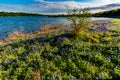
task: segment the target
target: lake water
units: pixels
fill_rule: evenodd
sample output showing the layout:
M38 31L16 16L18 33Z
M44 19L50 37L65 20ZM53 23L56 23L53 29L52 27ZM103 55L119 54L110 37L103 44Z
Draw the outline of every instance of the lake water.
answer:
M18 32L22 27L22 30L23 28L25 33L29 33L34 32L38 30L45 25L49 24L54 26L55 25L59 24L63 24L65 25L71 23L66 19L68 18L54 17L0 17L0 39L1 39L9 35L9 33L10 33L17 30ZM92 20L107 20L112 19L114 18L92 18Z

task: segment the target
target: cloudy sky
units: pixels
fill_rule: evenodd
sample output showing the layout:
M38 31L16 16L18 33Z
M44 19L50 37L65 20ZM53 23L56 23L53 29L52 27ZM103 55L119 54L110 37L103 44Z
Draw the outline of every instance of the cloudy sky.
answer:
M67 7L69 8L78 7L76 8L89 7L100 6L102 5L114 3L120 3L120 0L0 0L0 11L16 12L21 12L36 13L49 14L64 13L66 12Z

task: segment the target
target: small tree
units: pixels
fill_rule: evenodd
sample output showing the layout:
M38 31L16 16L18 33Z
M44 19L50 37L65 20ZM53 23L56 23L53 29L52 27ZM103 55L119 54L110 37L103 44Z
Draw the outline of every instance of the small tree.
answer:
M78 9L76 8L72 9L68 9L68 15L69 17L68 18L71 22L72 23L72 27L75 28L77 27L78 19L77 14L78 16Z
M89 28L92 24L91 19L92 16L89 10L89 8L85 8L81 10L79 10L76 8L72 9L68 9L68 13L69 17L67 18L70 20L72 24L70 25L72 25L72 29L73 29L72 33L76 34L80 32L81 30L85 31L89 29Z

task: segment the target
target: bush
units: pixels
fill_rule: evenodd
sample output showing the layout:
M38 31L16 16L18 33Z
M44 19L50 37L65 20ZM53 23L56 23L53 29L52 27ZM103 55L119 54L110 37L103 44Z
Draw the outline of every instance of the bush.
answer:
M90 17L91 18L92 17L90 11L89 13L89 9L87 8L84 9L79 11L79 10L75 8L72 10L68 10L68 13L69 17L68 18L71 22L72 27L73 31L72 29L72 34L77 35L78 35L79 32L84 30L85 31L89 29L89 28L92 24Z

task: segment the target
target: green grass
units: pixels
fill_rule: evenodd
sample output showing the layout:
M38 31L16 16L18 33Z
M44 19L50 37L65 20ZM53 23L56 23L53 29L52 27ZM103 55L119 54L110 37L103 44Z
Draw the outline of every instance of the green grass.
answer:
M112 30L119 31L120 33L120 20L112 20L111 22L115 24L117 26L112 26L108 28Z
M92 79L90 80L97 79L116 79L120 78L120 32L119 34L115 32L102 32L100 33L87 31L89 32L81 32L79 37L75 37L69 33L58 31L57 32L48 34L43 36L32 37L31 39L24 39L10 43L0 47L0 80L7 80L5 79L12 80L70 80L68 79L76 80L81 79L85 80Z
M120 20L112 20L113 23L120 25Z

